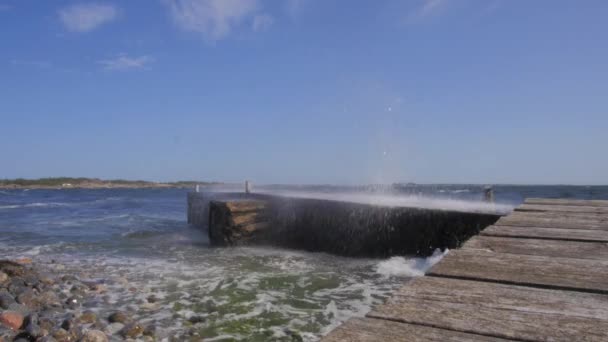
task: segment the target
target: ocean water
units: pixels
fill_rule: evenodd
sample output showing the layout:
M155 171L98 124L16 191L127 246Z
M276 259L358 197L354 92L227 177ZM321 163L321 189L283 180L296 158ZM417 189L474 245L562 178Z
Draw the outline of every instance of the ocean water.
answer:
M421 275L447 252L438 251L430 258L398 256L387 259L344 258L326 254L273 248L215 248L210 245L205 231L186 224L186 189L102 189L90 190L70 189L66 190L0 190L0 258L28 257L52 269L106 282L109 290L108 297L94 309L103 315L117 309L127 310L143 324L154 323L159 329L160 340L184 332L194 332L211 340L297 340L314 341L350 317L363 315L409 279ZM480 203L483 188L479 186L445 185L441 186L396 185L387 187L346 188L342 187L264 187L260 191L289 191L308 195L340 193L360 196L387 194L411 198L442 200L434 203L466 202L473 206ZM608 187L536 186L500 186L495 188L496 203L503 208L511 208L522 202L525 197L608 199ZM145 300L152 295L157 299L153 304Z

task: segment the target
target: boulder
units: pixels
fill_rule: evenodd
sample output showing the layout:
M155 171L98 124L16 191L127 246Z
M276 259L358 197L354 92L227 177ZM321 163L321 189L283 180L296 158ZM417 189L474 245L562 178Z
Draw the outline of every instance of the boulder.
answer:
M107 342L108 340L106 334L101 331L97 330L90 330L86 332L81 340L81 342Z
M0 323L13 330L17 330L20 329L23 324L24 320L24 318L22 314L18 312L12 311L6 311L0 314Z

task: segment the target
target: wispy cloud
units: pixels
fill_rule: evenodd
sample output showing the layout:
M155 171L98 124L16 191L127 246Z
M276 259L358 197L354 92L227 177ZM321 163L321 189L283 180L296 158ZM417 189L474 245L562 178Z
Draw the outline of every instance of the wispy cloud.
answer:
M138 69L142 69L155 60L150 56L145 55L137 57L130 57L124 54L122 54L114 58L98 61L98 63L102 66L104 70L115 71L124 71Z
M274 21L273 17L268 14L262 14L260 15L256 15L253 19L252 27L254 31L258 32L259 31L263 31L269 28L274 22Z
M78 32L82 33L91 31L100 26L113 20L118 16L118 9L112 5L88 3L90 4L77 4L61 9L58 14L61 21L67 30L74 32Z
M163 0L169 6L172 17L176 24L183 30L196 32L201 34L207 41L216 41L226 37L230 34L234 27L240 25L248 18L254 15L258 7L258 0Z

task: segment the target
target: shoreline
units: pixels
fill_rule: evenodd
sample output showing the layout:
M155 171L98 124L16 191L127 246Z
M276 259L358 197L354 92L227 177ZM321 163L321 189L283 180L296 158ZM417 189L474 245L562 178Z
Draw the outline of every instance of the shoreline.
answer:
M107 317L99 312L100 303L105 300L107 280L85 280L81 275L66 271L64 266L60 264L47 265L36 262L29 258L22 258L13 260L4 259L0 261L0 306L2 310L0 316L0 341L5 342L16 340L57 341L87 341L106 342L114 338L154 340L156 328L152 325L145 326L133 319L130 313L122 311L115 311Z

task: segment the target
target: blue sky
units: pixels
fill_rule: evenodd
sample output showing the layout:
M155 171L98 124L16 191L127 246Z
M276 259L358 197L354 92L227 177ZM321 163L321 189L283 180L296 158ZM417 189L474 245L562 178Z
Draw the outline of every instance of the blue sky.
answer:
M190 179L230 181L249 179L259 183L337 183L344 184L406 182L435 183L515 183L608 184L608 19L608 1L407 0L194 0L66 1L0 0L0 178L62 176L167 180Z

